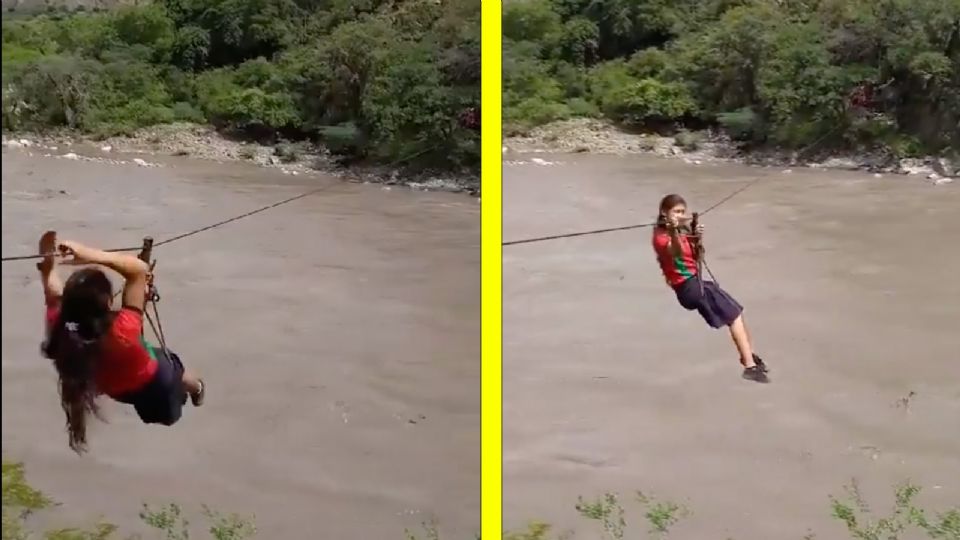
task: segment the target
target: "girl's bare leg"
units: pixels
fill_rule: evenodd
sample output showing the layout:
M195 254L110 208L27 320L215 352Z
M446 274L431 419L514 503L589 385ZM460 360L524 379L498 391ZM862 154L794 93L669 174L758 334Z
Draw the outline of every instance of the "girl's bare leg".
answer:
M740 356L740 362L746 368L753 367L755 364L751 342L746 326L743 320L743 316L739 315L730 326L730 333Z
M753 342L752 335L748 327L745 322L743 324L747 339L750 345L752 350L753 346ZM742 314L741 317L742 319Z

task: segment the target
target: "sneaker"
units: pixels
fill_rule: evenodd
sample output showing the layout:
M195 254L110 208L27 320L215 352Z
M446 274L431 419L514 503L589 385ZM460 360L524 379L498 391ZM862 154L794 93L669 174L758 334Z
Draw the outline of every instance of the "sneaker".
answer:
M190 396L193 406L198 407L202 405L204 400L205 392L205 382L201 379L199 381L200 386L200 390L194 393L191 393Z
M753 359L756 365L760 367L760 368L764 373L768 373L769 369L764 362L758 355L754 353L753 355Z
M770 383L769 379L766 374L758 364L744 369L742 376L744 379L749 380L760 383Z

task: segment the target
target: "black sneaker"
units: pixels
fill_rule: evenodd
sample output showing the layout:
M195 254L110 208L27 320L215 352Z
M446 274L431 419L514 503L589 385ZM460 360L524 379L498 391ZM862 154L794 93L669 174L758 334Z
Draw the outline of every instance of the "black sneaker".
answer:
M760 383L770 383L769 379L766 374L758 364L744 369L742 376L744 379L749 380Z
M205 392L205 382L201 379L198 381L200 385L200 390L194 393L191 393L190 396L193 406L198 407L202 405L204 400Z
M756 365L760 367L760 368L764 373L768 373L769 369L764 362L758 355L754 353L753 355L753 359Z

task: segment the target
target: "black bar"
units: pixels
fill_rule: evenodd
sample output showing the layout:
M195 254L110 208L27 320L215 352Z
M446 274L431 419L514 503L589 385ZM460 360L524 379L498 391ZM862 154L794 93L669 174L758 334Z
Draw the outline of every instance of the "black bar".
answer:
M153 238L148 236L143 239L143 245L139 254L139 258L145 262L150 263L152 255L153 244L154 242Z

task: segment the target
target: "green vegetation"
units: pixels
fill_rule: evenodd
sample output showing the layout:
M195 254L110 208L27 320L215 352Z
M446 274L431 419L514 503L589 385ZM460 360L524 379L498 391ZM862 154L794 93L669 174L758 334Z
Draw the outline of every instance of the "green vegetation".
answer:
M895 504L889 515L877 518L872 512L860 492L857 481L853 479L845 489L845 497L828 497L833 517L844 524L852 540L900 540L906 532L920 533L933 540L960 540L960 506L932 516L914 502L921 489L909 483L900 484L894 491ZM579 499L574 507L583 518L599 523L603 540L621 540L628 538L667 539L673 527L692 513L685 507L675 502L658 499L638 491L633 500L639 504L645 524L644 531L629 529L626 512L618 494L608 493L594 500ZM25 477L23 465L3 460L2 467L2 540L27 540L40 537L26 525L31 514L56 506L54 502L28 484ZM145 504L139 516L142 521L156 531L158 540L185 540L198 537L178 504L170 503L156 508ZM236 514L221 514L203 506L202 515L208 520L203 527L212 540L243 540L254 537L257 531L252 522ZM41 536L47 540L118 540L116 525L101 521L85 528L67 528L47 530ZM551 525L534 521L524 530L503 533L503 540L548 540L553 538ZM440 540L437 521L432 520L422 523L422 537L411 530L405 530L406 540ZM564 532L555 538L569 540L573 535ZM808 533L803 540L816 539L814 534ZM126 536L124 540L137 540L139 536Z
M508 135L548 122L578 116L602 117L629 128L658 131L713 127L748 145L776 145L788 148L884 148L896 157L960 149L960 0L605 0L516 0L505 2L503 13L504 51L503 66L504 120Z
M899 540L909 533L914 533L910 538L916 538L916 532L927 538L942 540L960 540L960 506L931 517L928 512L916 505L914 501L921 489L907 482L895 488L895 505L889 515L878 518L874 516L861 495L855 478L845 489L847 495L841 499L830 497L832 516L845 525L852 540ZM646 531L630 530L625 516L626 511L616 494L608 493L593 501L586 501L581 497L575 507L582 517L598 522L602 531L600 537L606 540L622 540L626 538L646 538L658 540L666 539L674 526L691 513L686 508L674 502L658 500L638 491L635 499L640 505L646 525ZM503 540L551 540L552 527L548 524L534 521L525 530L505 533ZM569 540L573 538L572 533L564 533L555 538ZM809 533L797 539L812 540L816 538L816 534ZM783 538L791 538L788 532Z
M273 143L283 139L319 142L350 162L405 163L433 167L479 167L479 3L474 0L433 1L427 0L159 0L152 3L122 6L112 11L57 12L3 21L2 117L4 130L38 130L68 128L99 136L128 134L141 127L178 121L210 123L227 134Z
M3 460L2 466L2 540L28 540L38 538L49 540L110 540L119 539L117 526L101 521L83 528L74 527L45 530L42 534L31 530L26 521L31 515L55 506L54 502L28 484L26 480L23 465ZM187 540L191 538L202 538L183 515L181 508L174 503L155 508L145 504L140 514L141 520L156 531L158 540ZM252 522L236 514L221 514L204 506L201 513L208 520L202 527L212 540L244 540L253 537L257 532ZM125 536L125 540L136 540L139 536Z

